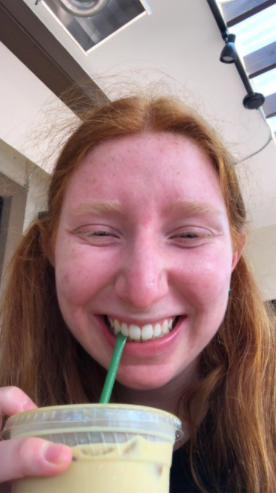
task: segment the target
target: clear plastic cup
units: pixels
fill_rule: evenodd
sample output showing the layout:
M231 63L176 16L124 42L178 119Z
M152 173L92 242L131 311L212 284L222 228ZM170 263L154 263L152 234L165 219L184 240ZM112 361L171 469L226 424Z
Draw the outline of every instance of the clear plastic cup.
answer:
M180 420L173 415L158 409L138 406L110 404L75 405L41 408L14 415L8 419L2 434L3 439L29 437L40 437L56 443L62 443L72 447L73 460L67 470L58 476L44 478L40 477L24 478L13 482L12 493L139 493L143 492L158 493L169 493L169 474L174 443L183 436Z

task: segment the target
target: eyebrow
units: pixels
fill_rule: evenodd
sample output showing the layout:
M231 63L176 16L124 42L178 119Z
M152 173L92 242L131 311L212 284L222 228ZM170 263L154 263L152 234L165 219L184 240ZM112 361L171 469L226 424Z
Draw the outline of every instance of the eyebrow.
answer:
M202 203L194 201L190 202L191 201L186 201L178 200L173 204L171 208L171 212L179 211L180 212L188 216L200 214L222 215L222 211L211 204L206 203Z
M110 200L106 201L98 201L90 203L81 203L78 207L71 211L72 216L76 216L87 213L91 213L100 215L100 214L108 212L113 212L122 213L122 208L120 203L116 200Z
M90 203L82 203L76 208L71 211L71 214L75 217L82 214L89 213L100 215L107 212L114 212L122 214L122 207L119 201L115 200L109 200L107 201L98 201ZM194 201L185 201L179 200L174 203L170 209L170 212L180 212L185 215L190 216L198 214L202 214L221 215L223 212L212 205L207 203L202 203Z

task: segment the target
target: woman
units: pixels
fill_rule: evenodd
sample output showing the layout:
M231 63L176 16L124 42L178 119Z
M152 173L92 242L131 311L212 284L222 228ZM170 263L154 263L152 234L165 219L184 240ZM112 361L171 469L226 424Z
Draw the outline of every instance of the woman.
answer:
M124 331L128 336L114 388L113 401L153 406L175 413L182 419L185 436L182 443L176 445L171 473L171 492L214 491L273 493L276 485L275 460L275 338L274 329L242 254L245 238L245 210L231 157L211 128L197 115L173 98L150 99L134 97L111 102L87 115L63 148L51 180L47 213L31 227L22 240L14 256L12 270L3 305L1 340L1 380L0 403L3 417L36 406L89 402L97 402L114 347L115 331ZM0 444L0 483L22 476L60 474L71 461L70 449L59 445L49 448L47 443L37 438Z

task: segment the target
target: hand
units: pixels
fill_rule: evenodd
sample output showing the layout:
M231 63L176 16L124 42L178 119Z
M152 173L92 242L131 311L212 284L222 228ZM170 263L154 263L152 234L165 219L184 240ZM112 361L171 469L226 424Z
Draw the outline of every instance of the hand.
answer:
M5 482L16 479L33 476L52 476L60 474L68 467L71 462L72 455L70 447L60 444L54 444L51 442L37 438L28 438L4 440L0 442L0 493L9 490ZM16 387L2 387L0 390L0 428L2 428L3 417L12 415L20 412L37 408L37 407L28 397L23 391Z

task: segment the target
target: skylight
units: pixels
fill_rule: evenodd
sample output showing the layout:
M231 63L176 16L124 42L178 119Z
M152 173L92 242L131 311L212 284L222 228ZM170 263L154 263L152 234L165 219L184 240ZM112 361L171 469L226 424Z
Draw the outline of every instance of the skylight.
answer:
M276 68L272 70L270 70L258 76L251 79L257 91L262 93L265 96L271 95L271 94L275 93L276 89Z
M275 4L239 23L230 28L229 31L237 35L236 43L238 47L239 51L242 56L245 56L276 41L276 4Z
M230 2L220 2L220 0L215 0L220 6L222 14L224 18L226 31L236 35L235 43L237 47L238 57L237 61L235 62L245 86L248 81L250 86L247 87L248 95L252 94L253 104L255 96L257 102L261 101L265 98L262 104L262 108L266 117L274 132L276 131L275 123L276 113L276 1L250 0L238 0ZM206 0L212 5L214 0ZM239 59L243 59L243 64L239 63ZM220 22L219 26L223 35L221 23ZM247 101L243 104L248 108ZM247 74L247 81L244 79Z
M276 114L275 116L267 119L267 120L272 128L273 132L276 133Z

